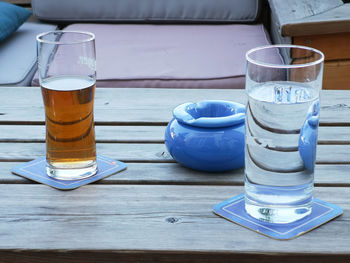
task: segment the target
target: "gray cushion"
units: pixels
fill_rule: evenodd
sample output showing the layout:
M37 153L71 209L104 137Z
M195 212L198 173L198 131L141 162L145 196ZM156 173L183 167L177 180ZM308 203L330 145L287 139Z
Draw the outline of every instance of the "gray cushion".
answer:
M89 31L95 34L96 38L97 74L97 87L104 87L185 88L244 88L246 63L245 54L249 49L258 46L270 44L263 25L243 25L239 24L223 25L160 25L138 24L95 24L70 24L66 29L76 31ZM61 63L66 63L65 57L71 57L69 52L58 53ZM58 71L53 65L50 69L52 74ZM31 84L38 85L37 76ZM55 64L60 68L65 65Z
M0 42L0 85L13 86L25 86L29 85L35 72L36 68L36 35L42 32L53 30L57 27L53 25L32 22L26 22L17 31L4 41Z
M101 21L105 22L122 21L129 21L154 22L158 21L203 22L252 22L257 18L259 10L259 0L98 0L32 0L33 13L40 19L50 21Z

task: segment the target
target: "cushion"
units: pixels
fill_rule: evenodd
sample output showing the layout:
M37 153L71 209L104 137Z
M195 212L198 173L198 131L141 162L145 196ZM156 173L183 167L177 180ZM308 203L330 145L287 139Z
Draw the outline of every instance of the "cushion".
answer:
M262 25L159 25L134 24L130 25L108 24L73 24L66 27L67 30L88 31L93 32L96 36L97 72L97 85L108 87L141 87L164 88L244 88L245 78L244 79L246 65L245 54L251 48L262 45L266 45L270 43ZM38 85L37 78L32 83Z
M165 22L163 21L175 22L177 21L184 22L188 21L193 22L247 22L255 21L259 12L259 0L98 0L32 0L33 13L39 18L43 20L54 21L98 21L103 22L124 21Z
M14 32L28 19L31 14L31 12L21 7L11 4L3 2L0 2L0 41L4 40L6 38Z
M42 32L47 31L54 30L57 26L33 22L25 22L18 30L5 40L0 43L0 85L13 86L17 85L20 86L25 86L30 85L33 76L36 70L36 60L37 56L36 51L36 35Z

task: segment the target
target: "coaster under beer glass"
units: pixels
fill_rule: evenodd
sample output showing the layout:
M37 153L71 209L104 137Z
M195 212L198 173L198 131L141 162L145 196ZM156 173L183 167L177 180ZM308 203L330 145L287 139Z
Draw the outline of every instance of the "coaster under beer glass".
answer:
M273 223L290 223L303 218L311 213L312 207L317 138L319 118L319 93L322 87L323 67L324 55L319 51L308 47L289 45L274 45L255 48L247 52L246 91L248 95L248 100L246 116L245 171L245 208L247 213L257 219Z
M89 177L97 173L96 153L93 110L96 76L95 36L91 33L85 32L61 31L53 31L37 35L38 70L40 83L45 110L46 130L46 170L48 175L57 179L66 180L74 180Z

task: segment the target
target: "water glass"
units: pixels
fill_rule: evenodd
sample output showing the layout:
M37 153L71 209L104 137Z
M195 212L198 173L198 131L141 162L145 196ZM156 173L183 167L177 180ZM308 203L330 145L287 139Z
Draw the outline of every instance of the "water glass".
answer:
M246 92L248 96L248 101L246 111L245 164L245 208L247 213L257 219L268 222L281 224L294 222L303 218L310 214L312 210L314 179L314 172L320 107L319 102L319 95L322 85L324 55L319 51L309 47L290 45L271 45L252 49L246 53L247 62L246 75Z

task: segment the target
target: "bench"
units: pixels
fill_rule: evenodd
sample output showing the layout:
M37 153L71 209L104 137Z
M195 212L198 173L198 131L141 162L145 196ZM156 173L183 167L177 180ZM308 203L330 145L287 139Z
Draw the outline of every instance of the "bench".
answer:
M227 21L214 23L200 21L195 26L191 20L189 24L179 24L179 21L149 21L145 20L140 23L120 21L110 21L108 26L100 23L95 23L96 19L87 19L88 23L71 23L68 18L64 21L56 21L56 18L41 17L51 23L59 22L61 27L68 25L67 29L93 31L97 36L96 40L98 67L97 86L123 87L172 88L244 88L245 59L244 54L248 49L260 45L269 44L269 40L265 38L270 36L273 43L284 43L310 46L319 49L324 52L326 56L323 89L349 89L350 77L347 73L350 69L350 3L345 3L340 0L319 1L315 0L288 0L284 1L270 0L268 1L259 1L260 16L245 23L233 24ZM10 0L10 2L26 7L31 9L30 0ZM40 16L41 11L34 5L34 13ZM108 40L111 36L115 36L112 40L118 42L109 44ZM38 85L37 78L33 78L32 85ZM121 45L117 40L121 38L125 42ZM27 85L27 83L20 82L16 85ZM60 4L65 4L70 1L61 1ZM130 49L130 43L135 46ZM141 34L137 38L134 34ZM265 28L269 34L264 33ZM41 1L36 1L36 6ZM196 40L193 35L197 36Z

